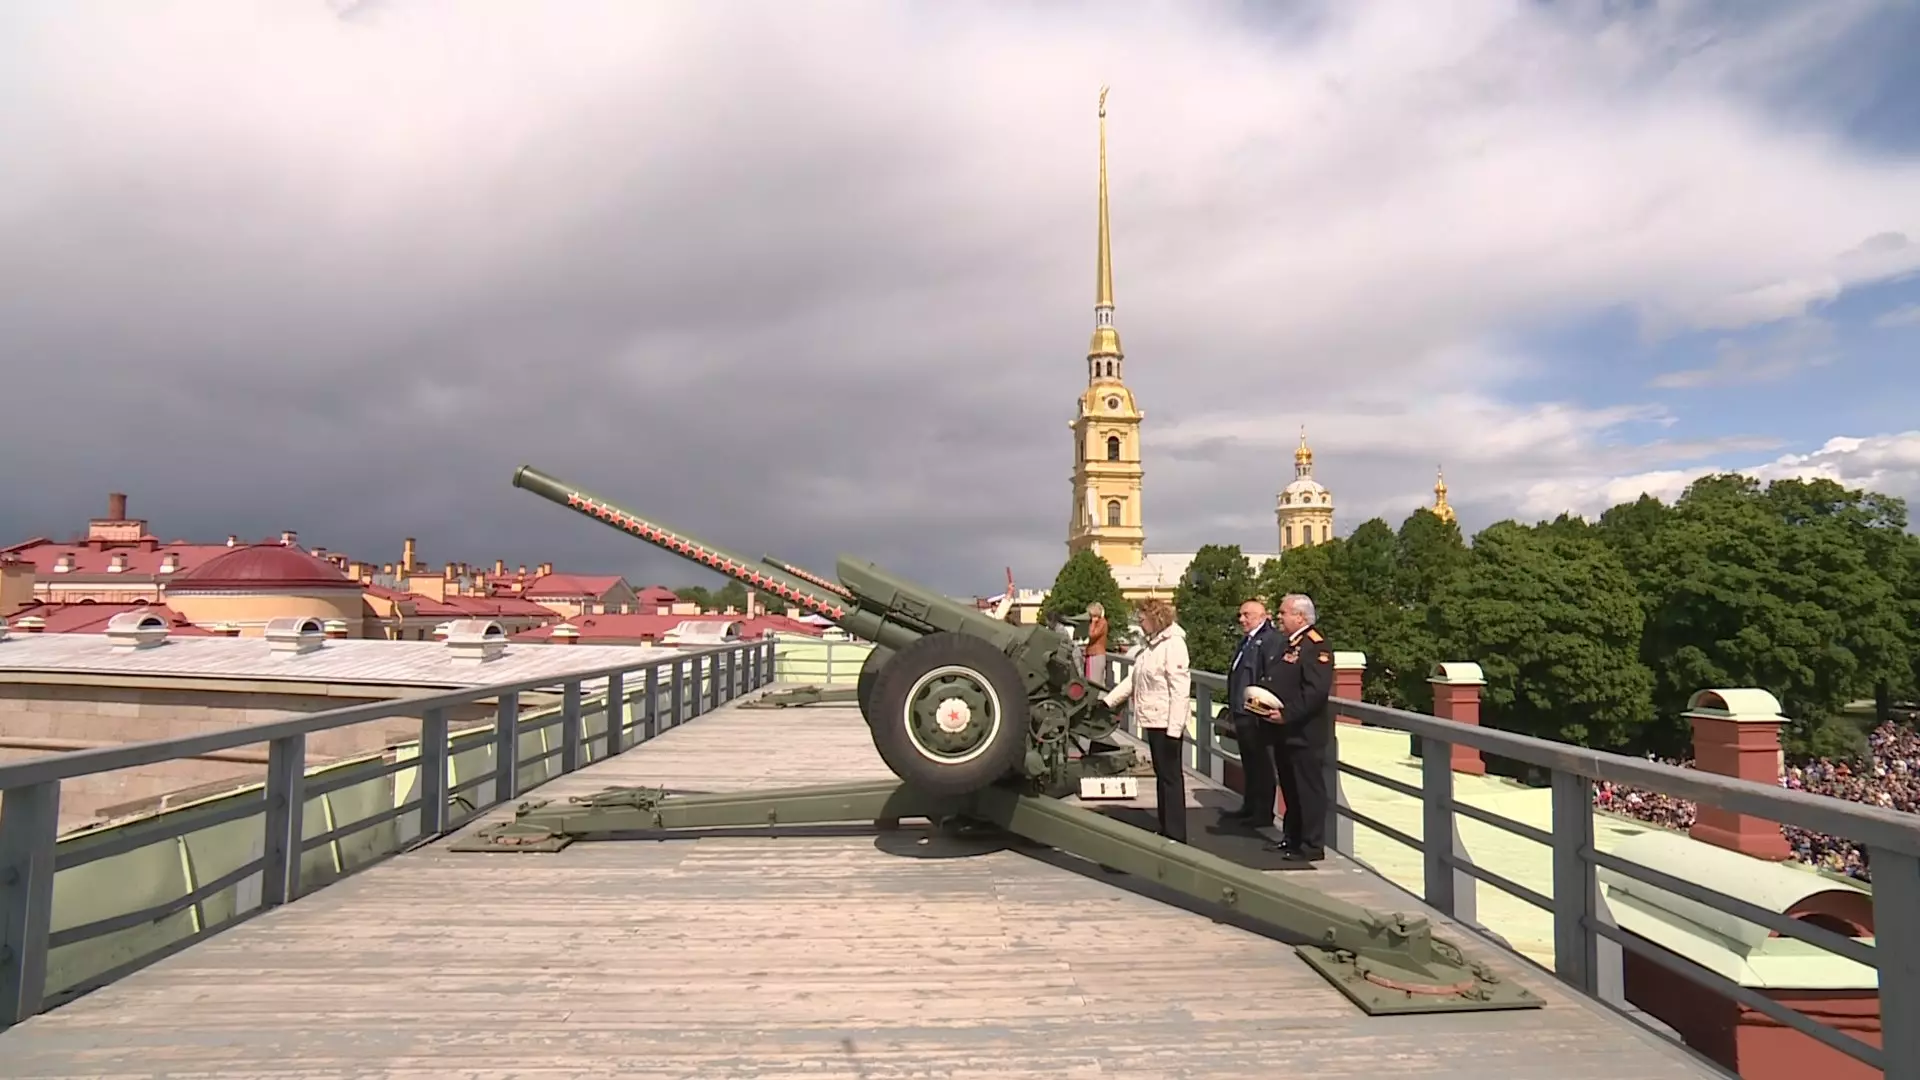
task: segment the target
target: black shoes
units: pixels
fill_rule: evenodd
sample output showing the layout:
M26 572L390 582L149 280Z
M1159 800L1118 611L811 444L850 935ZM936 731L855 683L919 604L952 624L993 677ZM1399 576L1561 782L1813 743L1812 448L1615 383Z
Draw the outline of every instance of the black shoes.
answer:
M1325 860L1325 853L1323 849L1304 849L1287 839L1267 845L1266 850L1281 854L1286 862L1298 865L1309 866Z

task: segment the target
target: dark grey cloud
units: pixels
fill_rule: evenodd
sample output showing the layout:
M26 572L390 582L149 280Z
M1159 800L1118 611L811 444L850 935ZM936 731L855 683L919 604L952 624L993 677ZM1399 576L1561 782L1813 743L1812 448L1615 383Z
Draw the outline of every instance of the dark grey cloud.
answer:
M1688 118L1611 101L1613 73L1580 57L1576 30L1524 5L1483 4L1410 35L1425 7L1322 8L1276 23L1225 7L824 6L299 4L243 6L196 0L167 6L11 5L0 17L0 394L0 540L71 532L118 489L167 536L278 533L383 562L413 535L427 558L617 570L643 581L699 580L689 567L509 487L513 467L528 462L728 546L826 568L840 551L869 556L955 592L994 591L1003 565L1042 585L1065 553L1071 416L1092 317L1094 90L1110 81L1120 325L1147 422L1149 543L1177 551L1218 539L1265 549L1298 424L1309 420L1347 524L1421 500L1437 456L1462 459L1455 483L1513 503L1558 462L1588 462L1606 414L1548 415L1501 394L1506 360L1479 346L1512 319L1638 301L1683 310L1799 273L1865 235L1920 226L1890 194L1913 168L1803 147L1706 89L1685 83ZM1670 228L1753 159L1792 153L1740 222ZM1844 193L1842 221L1751 224L1815 191ZM1705 132L1721 164L1663 166L1675 139ZM1668 209L1631 242L1599 244L1652 200ZM1645 191L1598 186L1594 162L1646 171Z

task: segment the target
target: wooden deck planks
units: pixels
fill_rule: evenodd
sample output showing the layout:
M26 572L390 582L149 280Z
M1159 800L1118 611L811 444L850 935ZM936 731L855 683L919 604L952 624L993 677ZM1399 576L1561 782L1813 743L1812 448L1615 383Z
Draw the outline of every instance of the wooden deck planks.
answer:
M1536 1012L1367 1019L1280 943L1130 891L1096 869L909 828L899 831L580 843L559 854L452 854L441 844L370 869L0 1035L0 1075L11 1077L482 1078L528 1077L717 1078L1190 1078L1264 1075L1607 1078L1718 1075L1506 957L1494 962L1551 1002ZM888 777L853 709L727 710L699 718L615 759L546 785L537 796L561 796L631 783L713 791ZM1319 871L1290 875L1357 902L1390 909L1414 906L1393 885L1333 861Z

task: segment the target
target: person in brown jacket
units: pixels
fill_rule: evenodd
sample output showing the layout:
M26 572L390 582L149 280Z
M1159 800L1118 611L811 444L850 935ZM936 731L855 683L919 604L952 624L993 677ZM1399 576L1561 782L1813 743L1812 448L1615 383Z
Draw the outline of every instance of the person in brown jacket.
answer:
M1089 617L1087 642L1085 647L1086 667L1086 676L1091 682L1104 683L1106 653L1109 627L1102 603L1089 603L1086 613Z

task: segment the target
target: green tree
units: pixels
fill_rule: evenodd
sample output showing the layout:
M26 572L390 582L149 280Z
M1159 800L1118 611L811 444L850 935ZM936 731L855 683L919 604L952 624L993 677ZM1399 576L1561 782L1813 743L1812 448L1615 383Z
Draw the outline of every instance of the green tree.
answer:
M1041 618L1048 623L1083 614L1091 603L1100 602L1112 629L1122 630L1129 625L1130 607L1119 589L1107 559L1089 550L1082 550L1069 557L1058 573L1041 608Z
M1704 477L1689 487L1648 541L1637 568L1650 613L1642 654L1657 676L1656 701L1663 715L1658 749L1677 753L1690 741L1680 714L1693 691L1716 686L1756 686L1773 692L1791 722L1782 737L1790 752L1843 755L1857 747L1857 736L1840 718L1848 700L1874 695L1879 683L1911 678L1913 631L1901 608L1904 506L1821 482L1782 481L1763 491L1754 479L1734 474Z
M1457 523L1443 520L1426 508L1418 508L1403 521L1396 538L1394 594L1397 601L1411 610L1426 606L1443 583L1468 563L1468 551Z
M1598 748L1618 748L1634 743L1653 716L1653 676L1639 660L1644 613L1632 579L1614 552L1588 531L1548 523L1532 528L1501 521L1477 535L1466 565L1446 579L1431 602L1432 628L1448 656L1480 663L1487 679L1482 714L1489 726Z
M1175 592L1174 602L1180 624L1185 631L1193 669L1216 673L1224 673L1242 634L1236 619L1239 604L1256 595L1251 566L1237 545L1208 545L1200 548Z

